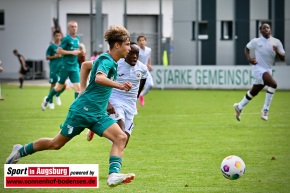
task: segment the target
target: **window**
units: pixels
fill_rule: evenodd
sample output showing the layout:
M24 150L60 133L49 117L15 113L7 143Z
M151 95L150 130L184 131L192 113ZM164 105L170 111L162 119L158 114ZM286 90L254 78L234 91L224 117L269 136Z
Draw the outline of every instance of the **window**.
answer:
M270 28L272 23L270 20L257 20L256 23L256 37L258 37L262 34L260 34L260 29L259 29L261 25L262 27L262 24L267 23L270 25Z
M0 10L0 29L3 28L4 28L5 22L4 14L4 10Z
M233 22L231 21L221 21L221 40L232 40L233 38Z
M199 21L198 30L198 39L200 40L204 40L208 39L208 22L206 21L201 21L200 23ZM195 34L196 31L195 26L195 22L192 22L192 40L195 40L196 39Z

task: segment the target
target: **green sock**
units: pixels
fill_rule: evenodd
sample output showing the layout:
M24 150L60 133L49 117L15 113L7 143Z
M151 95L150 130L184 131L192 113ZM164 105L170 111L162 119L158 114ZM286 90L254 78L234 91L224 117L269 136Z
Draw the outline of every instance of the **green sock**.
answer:
M117 156L111 156L109 160L109 174L114 173L120 173L120 171L122 164L122 158L121 158Z
M75 92L75 99L78 97L79 93L77 92Z
M24 157L30 154L36 153L35 152L35 150L33 148L33 143L32 142L30 143L25 145L21 148L19 150L21 157Z
M57 93L54 88L52 88L49 93L46 99L46 102L50 102L48 101L52 100L53 96Z
M65 86L61 91L57 92L55 96L58 97L62 94L63 91L64 93L65 88Z

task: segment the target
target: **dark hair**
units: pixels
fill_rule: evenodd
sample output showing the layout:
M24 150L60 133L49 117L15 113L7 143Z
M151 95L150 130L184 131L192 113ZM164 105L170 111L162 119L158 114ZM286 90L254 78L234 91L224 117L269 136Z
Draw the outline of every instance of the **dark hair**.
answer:
M143 35L141 35L137 37L137 41L139 41L140 38L144 38L146 41L146 37Z
M130 44L131 45L139 45L135 42L131 41Z
M269 25L269 27L271 27L269 23L264 22L264 24L263 22L259 28L260 32L262 30L262 26L265 24Z
M13 51L14 54L17 54L18 52L15 48Z
M130 35L127 29L122 26L117 26L113 25L109 27L109 28L106 32L104 37L106 41L107 41L110 46L110 50L114 45L115 43L119 43L120 44L127 41L128 40L130 40Z
M55 30L53 33L53 35L57 34L58 33L62 34L61 33L59 30Z

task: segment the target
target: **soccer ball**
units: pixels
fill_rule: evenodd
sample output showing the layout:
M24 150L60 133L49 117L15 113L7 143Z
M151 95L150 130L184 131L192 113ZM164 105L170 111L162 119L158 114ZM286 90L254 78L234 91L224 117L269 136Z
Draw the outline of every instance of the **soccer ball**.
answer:
M246 167L244 161L239 157L234 155L230 155L223 159L222 163L221 164L221 171L224 177L231 180L235 180L240 178L245 173L246 169Z

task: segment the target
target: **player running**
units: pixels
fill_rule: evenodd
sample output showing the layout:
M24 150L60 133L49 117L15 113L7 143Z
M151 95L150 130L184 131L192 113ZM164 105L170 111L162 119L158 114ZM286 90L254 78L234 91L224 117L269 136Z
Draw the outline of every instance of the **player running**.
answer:
M117 122L121 128L126 134L128 138L126 144L126 146L128 142L134 127L133 120L136 113L136 103L140 93L143 88L145 84L148 73L147 66L142 63L138 61L139 53L139 48L137 44L131 41L131 49L129 53L125 59L120 59L118 62L118 70L117 74L118 74L116 81L122 84L127 81L131 82L132 86L131 90L127 92L117 89L113 89L112 93L109 100L108 108L108 112L112 118L119 122ZM90 141L93 139L94 133L90 130L88 130L87 135L87 140ZM85 65L92 65L89 62Z
M272 99L277 87L277 83L272 76L272 65L274 64L276 55L283 61L285 60L285 51L282 44L280 40L271 36L271 29L269 24L265 23L260 26L260 32L262 36L253 39L246 45L245 52L247 59L252 65L252 73L254 78L254 82L252 88L246 94L240 102L234 104L234 109L236 113L236 119L240 122L240 115L243 109L252 99L254 97L266 86L268 86L264 103L264 105L261 111L261 119L267 121L268 119L268 114L270 106ZM256 58L252 58L250 55L250 50L254 50Z
M127 139L127 135L123 132L119 126L107 113L108 101L113 88L129 91L133 85L129 82L120 83L115 82L117 75L118 60L127 56L130 50L130 34L124 27L118 26L111 26L105 34L105 39L108 43L110 47L109 53L103 53L98 59L93 62L89 85L86 88L87 74L85 69L81 68L81 90L82 92L71 105L65 121L61 126L61 131L53 138L42 138L23 146L18 144L14 146L12 152L6 161L6 164L16 164L21 158L39 151L48 150L58 150L61 148L74 137L82 132L85 128L89 128L95 133L102 137L106 137L113 142L110 152L109 165L109 174L107 182L108 186L113 187L123 184L130 183L135 177L134 173L124 174L120 173L124 149Z

